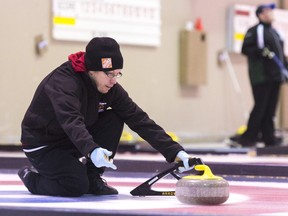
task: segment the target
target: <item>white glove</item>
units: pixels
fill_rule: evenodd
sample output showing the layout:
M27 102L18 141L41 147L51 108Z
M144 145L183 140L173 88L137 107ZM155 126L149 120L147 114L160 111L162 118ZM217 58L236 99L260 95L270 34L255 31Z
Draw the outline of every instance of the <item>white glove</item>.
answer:
M102 167L109 167L115 170L118 168L114 165L112 160L109 160L109 156L113 155L112 154L112 152L100 147L95 149L94 149L91 154L90 157L95 166L99 168Z
M176 156L175 162L177 162L181 160L183 162L183 166L185 167L179 167L178 169L180 173L190 170L194 168L194 166L190 167L189 166L189 158L192 158L184 151L182 150L178 152Z
M276 54L272 51L270 51L266 46L263 50L262 55L265 57L269 57L267 58L272 59L275 55Z

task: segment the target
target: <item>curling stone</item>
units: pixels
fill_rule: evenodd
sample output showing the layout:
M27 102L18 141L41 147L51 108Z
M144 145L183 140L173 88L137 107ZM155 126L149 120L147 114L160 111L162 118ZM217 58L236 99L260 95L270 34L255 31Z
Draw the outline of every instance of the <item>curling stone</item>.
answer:
M181 202L186 204L209 205L216 205L221 204L228 200L229 196L229 185L226 180L219 176L214 176L210 169L207 165L196 165L195 170L199 171L203 171L203 175L193 175L185 176L177 181L176 186L175 195L177 199Z

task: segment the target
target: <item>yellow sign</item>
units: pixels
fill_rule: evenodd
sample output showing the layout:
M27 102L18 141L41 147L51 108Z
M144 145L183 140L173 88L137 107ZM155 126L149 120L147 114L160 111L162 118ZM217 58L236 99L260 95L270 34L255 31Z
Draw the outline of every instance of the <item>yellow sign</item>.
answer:
M76 19L72 17L64 17L54 16L53 19L53 23L56 25L75 25L76 23Z

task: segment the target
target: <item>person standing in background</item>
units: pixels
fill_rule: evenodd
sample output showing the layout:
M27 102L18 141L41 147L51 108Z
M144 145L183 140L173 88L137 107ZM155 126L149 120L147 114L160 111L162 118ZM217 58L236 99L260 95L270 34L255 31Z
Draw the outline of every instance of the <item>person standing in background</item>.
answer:
M272 25L274 18L273 9L275 8L275 4L259 5L256 10L256 15L260 23L250 28L249 28L245 36L242 48L242 53L247 57L248 61L249 75L254 101L254 106L251 112L247 125L247 130L234 141L238 142L242 147L254 147L260 138L266 146L275 146L281 144L282 141L280 137L276 137L275 132L274 118L279 98L280 88L281 84L287 79L287 74L283 73L287 64L286 58L284 54L284 41L280 34Z

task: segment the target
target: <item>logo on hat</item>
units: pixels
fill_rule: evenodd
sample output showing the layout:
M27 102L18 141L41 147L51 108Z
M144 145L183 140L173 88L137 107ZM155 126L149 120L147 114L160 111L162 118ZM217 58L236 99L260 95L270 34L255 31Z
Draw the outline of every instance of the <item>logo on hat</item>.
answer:
M112 59L110 58L102 58L101 60L102 64L102 68L105 69L114 67L112 65Z

